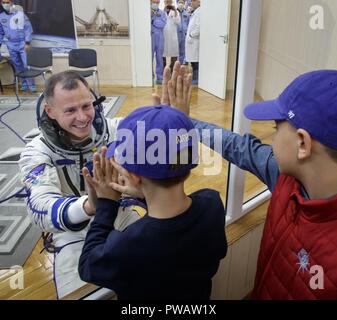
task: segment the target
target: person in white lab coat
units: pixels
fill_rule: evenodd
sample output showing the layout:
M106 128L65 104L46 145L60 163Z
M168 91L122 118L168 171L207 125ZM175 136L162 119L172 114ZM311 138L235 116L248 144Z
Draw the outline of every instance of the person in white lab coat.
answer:
M164 67L167 63L166 58L171 57L170 69L173 70L173 66L179 55L179 46L177 28L180 24L181 20L178 12L174 5L172 0L165 0L165 7L164 11L166 12L167 16L167 22L164 28L164 54L163 52Z
M190 19L189 25L187 30L185 46L185 52L186 58L185 56L186 62L190 62L193 70L193 79L192 83L197 85L198 81L199 59L199 53L200 31L200 0L192 0L191 5L193 10Z

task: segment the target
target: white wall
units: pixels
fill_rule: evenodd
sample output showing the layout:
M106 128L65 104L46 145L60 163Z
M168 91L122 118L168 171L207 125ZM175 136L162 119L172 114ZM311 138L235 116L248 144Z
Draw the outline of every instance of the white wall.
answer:
M256 91L264 99L271 99L277 97L287 84L300 74L309 71L317 69L333 68L337 69L337 31L336 27L337 13L337 1L333 0L263 0L263 10L261 30L258 69ZM322 7L324 11L324 30L311 30L309 23L311 18L310 9L314 5L318 5Z
M228 247L228 251L226 257L221 262L217 273L214 277L212 283L212 290L211 299L216 300L230 300L243 299L252 291L254 284L258 256L264 225L265 224L261 224Z
M132 75L132 82L133 86L152 86L152 66L151 31L150 0L129 0L130 31Z
M131 54L130 39L93 39L81 38L79 41L79 47L84 48L94 48L97 53L98 65L100 84L107 85L132 85Z

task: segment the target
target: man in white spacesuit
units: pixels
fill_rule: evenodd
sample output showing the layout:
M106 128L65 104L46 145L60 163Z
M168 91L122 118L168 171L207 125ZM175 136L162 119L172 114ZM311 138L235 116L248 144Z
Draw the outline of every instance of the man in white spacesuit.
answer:
M27 70L27 57L26 55L30 48L30 44L32 40L32 36L33 30L30 22L28 18L24 13L22 7L14 4L12 0L1 0L1 6L3 10L0 13L0 48L5 38L7 40L6 44L12 63L14 66L17 73ZM34 79L24 79L22 82L21 90L25 92L28 88L32 92L36 91Z
M53 75L46 83L44 94L45 103L43 112L38 121L41 134L26 145L21 155L19 163L21 177L27 192L27 209L32 221L43 230L46 250L55 252L54 267L54 277L58 298L62 297L85 284L78 276L78 261L91 217L95 214L95 198L91 191L86 191L81 169L85 166L91 170L93 153L114 139L117 126L121 118L108 119L104 117L101 106L98 100L94 100L86 80L74 71L66 71L61 73ZM127 199L122 201L118 222L115 227L120 230L136 220L144 213L131 205L141 205L141 201Z

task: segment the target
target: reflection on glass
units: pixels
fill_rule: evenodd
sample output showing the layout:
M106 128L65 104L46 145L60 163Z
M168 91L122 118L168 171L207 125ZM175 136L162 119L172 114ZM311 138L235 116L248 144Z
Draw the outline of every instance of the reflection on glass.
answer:
M276 98L291 81L301 74L310 71L320 69L336 69L337 65L336 54L336 36L335 23L337 16L337 2L333 0L322 1L304 0L297 0L295 5L293 1L268 1L263 1L263 8L260 35L260 42L255 93L257 99L266 100ZM274 122L252 122L251 133L262 139L266 143L271 143L271 138L273 131ZM255 177L247 172L246 176L244 197L245 201L251 198L266 187Z
M199 74L199 89L195 85L192 92L191 111L191 117L217 125L223 128L230 129L232 120L233 98L233 93L236 65L237 43L240 0L231 1L230 14L229 39L229 43L226 75L226 96L225 100L218 98L212 94L205 88L200 89L200 71ZM225 204L227 188L228 162L222 159L220 155L214 152L204 145L200 145L201 162L197 168L193 170L186 184L186 191L190 193L202 188L210 188L218 190ZM215 52L210 52L210 59L214 59L218 54ZM206 4L204 0L201 4L201 11ZM200 49L203 45L201 38L200 45ZM205 66L200 65L200 70ZM204 28L201 24L200 29ZM212 78L211 74L208 81ZM215 4L210 1L213 6Z

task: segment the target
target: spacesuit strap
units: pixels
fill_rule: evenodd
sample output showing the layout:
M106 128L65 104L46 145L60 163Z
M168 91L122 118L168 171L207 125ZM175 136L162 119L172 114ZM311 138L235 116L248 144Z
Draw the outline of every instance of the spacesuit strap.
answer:
M40 251L40 255L45 249L48 253L55 253L55 247L53 243L53 237L52 239L53 234L49 232L42 232L43 245L43 249Z
M55 253L59 253L62 249L70 245L81 242L84 242L84 240L75 240L77 241L73 241L66 244L62 246L58 247L54 247L55 249Z

